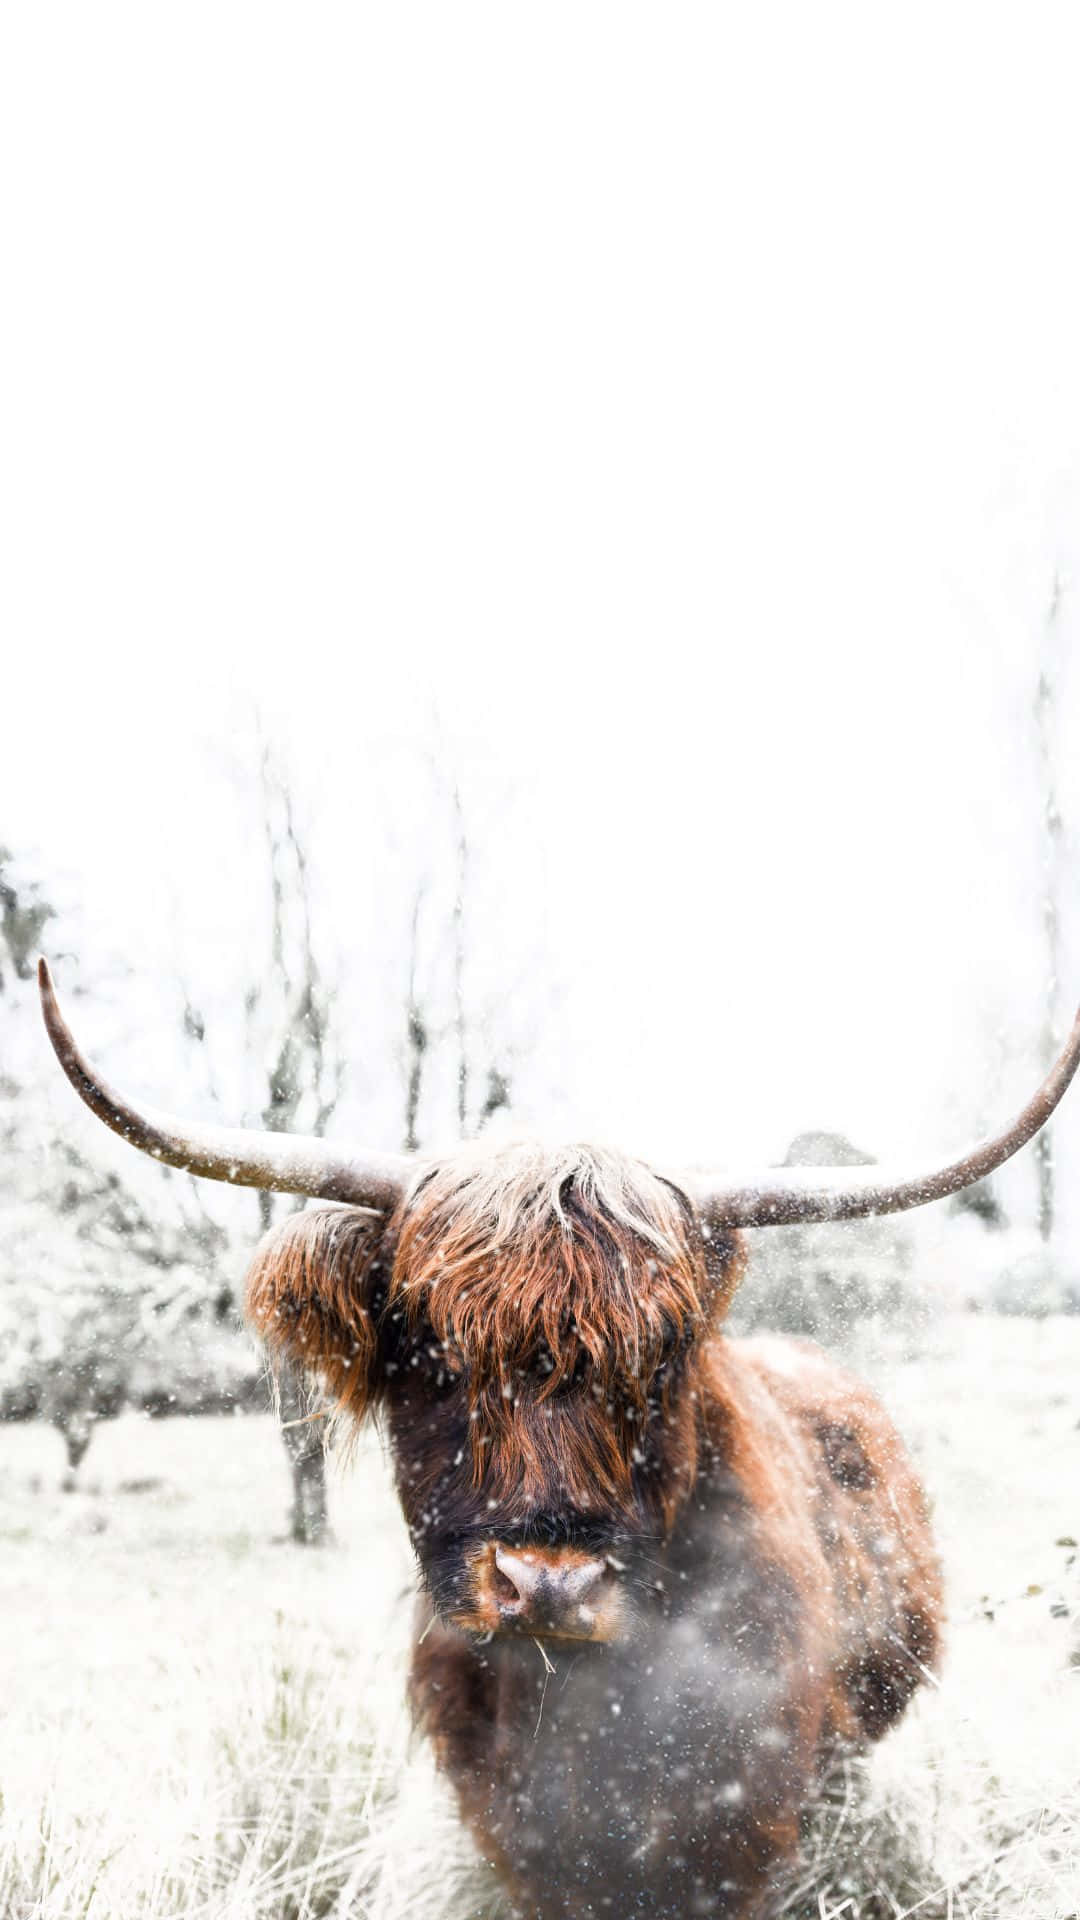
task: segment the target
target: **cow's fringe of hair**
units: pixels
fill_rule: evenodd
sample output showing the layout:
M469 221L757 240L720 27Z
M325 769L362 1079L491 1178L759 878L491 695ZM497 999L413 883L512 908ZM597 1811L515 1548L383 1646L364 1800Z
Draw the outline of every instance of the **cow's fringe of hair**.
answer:
M358 1420L367 1413L378 1394L376 1304L380 1275L378 1256L384 1227L382 1217L351 1207L325 1206L294 1213L263 1238L254 1255L245 1280L246 1314L267 1345L272 1359L287 1358L319 1373L337 1409Z
M707 1275L700 1225L681 1190L627 1156L580 1145L551 1150L532 1143L509 1143L496 1150L462 1150L423 1174L407 1197L396 1223L392 1297L402 1300L414 1325L426 1321L466 1376L474 1414L472 1430L475 1479L509 1488L530 1464L537 1485L559 1470L570 1491L588 1470L605 1494L625 1494L637 1438L655 1405L654 1380L710 1319L711 1275ZM577 1383L577 1419L567 1418L560 1395Z
M539 1399L565 1387L584 1354L599 1382L644 1380L659 1362L665 1348L702 1315L705 1275L700 1231L683 1194L638 1162L587 1146L548 1150L527 1141L492 1150L458 1152L430 1170L410 1192L400 1217L392 1289L415 1318L425 1312L436 1335L472 1367L486 1372L494 1358L502 1375L540 1363Z

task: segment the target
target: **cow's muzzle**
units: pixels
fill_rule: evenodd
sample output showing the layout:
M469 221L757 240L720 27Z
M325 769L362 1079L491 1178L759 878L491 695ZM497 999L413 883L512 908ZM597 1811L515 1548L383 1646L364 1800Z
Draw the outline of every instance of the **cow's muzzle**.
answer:
M512 1633L581 1641L609 1641L619 1636L622 1608L616 1573L609 1557L567 1546L512 1545L489 1540L470 1555L471 1617L459 1616L460 1623L484 1632Z

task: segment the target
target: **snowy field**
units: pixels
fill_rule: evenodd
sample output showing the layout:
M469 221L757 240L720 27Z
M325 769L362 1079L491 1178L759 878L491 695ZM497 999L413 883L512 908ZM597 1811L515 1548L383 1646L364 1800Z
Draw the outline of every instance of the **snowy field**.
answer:
M337 1549L318 1556L280 1542L289 1491L283 1454L269 1419L149 1422L130 1415L97 1433L78 1493L61 1493L62 1445L49 1429L0 1428L0 1696L2 1700L0 1910L6 1920L167 1920L310 1920L320 1915L384 1920L478 1920L500 1909L489 1875L458 1831L451 1803L409 1733L401 1702L412 1585L411 1560L376 1445L365 1445L349 1475L332 1486ZM808 1837L808 1870L784 1912L840 1920L906 1915L1061 1920L1080 1911L1080 1583L1068 1542L1080 1536L1080 1318L1027 1321L955 1316L932 1328L918 1356L878 1357L873 1370L923 1463L948 1568L951 1626L945 1675L874 1758L866 1780L843 1776Z

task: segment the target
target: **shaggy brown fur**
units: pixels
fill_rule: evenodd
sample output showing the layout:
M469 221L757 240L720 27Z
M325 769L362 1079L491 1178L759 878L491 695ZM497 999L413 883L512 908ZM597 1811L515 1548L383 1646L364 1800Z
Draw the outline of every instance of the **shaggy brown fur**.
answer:
M381 1216L354 1209L335 1206L295 1212L260 1243L246 1277L246 1312L273 1354L284 1354L321 1375L340 1410L362 1420L382 1388L382 1374L376 1364L377 1338L376 1319L384 1226Z
M259 1250L249 1284L249 1313L272 1346L316 1368L350 1417L382 1409L403 1508L427 1588L414 1651L411 1698L485 1855L496 1860L521 1914L554 1920L590 1915L721 1915L743 1920L760 1911L776 1864L796 1847L798 1815L829 1743L874 1738L897 1717L937 1655L942 1593L922 1493L895 1433L870 1393L801 1342L725 1339L720 1323L742 1266L736 1236L705 1238L685 1196L640 1164L589 1149L465 1151L426 1171L388 1224L353 1209L323 1208L294 1216ZM499 1628L495 1547L559 1564L600 1565L605 1583L592 1642L547 1642L562 1673L552 1685L528 1636Z
M470 1445L474 1483L525 1512L553 1489L580 1508L601 1497L618 1508L633 1502L634 1465L644 1465L650 1392L661 1368L698 1335L705 1323L707 1293L700 1228L681 1193L643 1167L588 1148L547 1155L532 1146L463 1154L433 1170L411 1194L398 1226L391 1298L403 1301L414 1333L426 1325L442 1345L447 1366L462 1378L470 1409ZM665 1403L671 1371L667 1368L659 1399Z

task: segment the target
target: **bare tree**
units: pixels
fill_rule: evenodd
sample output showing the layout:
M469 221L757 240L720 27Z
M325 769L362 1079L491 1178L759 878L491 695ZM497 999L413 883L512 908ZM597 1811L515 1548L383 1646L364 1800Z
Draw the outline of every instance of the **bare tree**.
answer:
M431 1082L452 1079L452 1110L458 1139L478 1136L497 1112L511 1107L512 1085L505 1051L493 1046L483 1023L470 1012L468 993L472 851L459 781L445 782L433 766L442 818L433 823L433 838L449 839L452 855L453 890L449 900L439 900L424 880L418 881L413 898L408 930L404 1000L405 1032L403 1055L404 1102L402 1140L406 1151L419 1151L424 1092ZM433 968L426 969L427 986L423 988L425 952L448 955L448 973L443 969L442 991L432 978Z
M423 884L418 884L413 904L409 932L405 1010L405 1094L403 1143L404 1151L415 1152L419 1146L418 1122L425 1061L429 1041L427 1017L418 997L419 934L424 895Z
M259 796L269 895L268 963L250 983L244 996L248 1056L264 1079L259 1114L262 1127L274 1131L324 1134L337 1108L345 1080L345 1063L333 1018L333 997L323 976L314 935L309 861L286 772L271 749L264 746L259 757ZM285 1362L277 1372L277 1390L283 1440L292 1475L291 1538L301 1545L318 1546L330 1540L325 1458L318 1398L302 1373ZM282 1208L295 1210L305 1203L260 1190L254 1195L260 1233L268 1232ZM185 994L184 1028L198 1044L206 1039L206 1021Z
M1061 907L1064 881L1064 837L1056 743L1056 713L1060 680L1064 590L1060 575L1055 574L1043 627L1039 670L1034 703L1034 720L1040 789L1041 907L1045 970L1041 1048L1044 1065L1048 1070L1060 1044L1059 1005L1061 966ZM1038 1187L1037 1221L1039 1234L1045 1243L1052 1239L1055 1223L1055 1129L1048 1124L1036 1136L1034 1150Z
M452 933L454 1024L457 1052L457 1120L459 1137L466 1137L468 1124L469 1068L468 1031L465 996L466 900L469 871L469 848L459 783L455 779L450 790L455 849L455 887L452 914Z
M344 1085L345 1063L331 1032L331 997L322 978L313 938L309 864L285 774L268 749L263 750L260 770L264 829L271 889L271 961L268 983L254 983L247 1000L249 1020L254 1019L266 997L275 1001L266 1104L260 1117L268 1130L292 1132L305 1096L312 1111L307 1131L322 1136L334 1114ZM304 1375L286 1361L277 1372L283 1441L292 1471L291 1537L299 1544L317 1546L330 1540L323 1434L317 1402ZM278 1197L261 1190L256 1196L262 1231L270 1229Z
M322 1135L333 1118L344 1084L345 1064L332 1019L332 1001L319 966L313 937L309 865L286 778L271 752L264 751L261 764L262 807L271 892L270 961L266 976L247 995L250 1048L256 1050L260 1035L269 1060L262 1124L272 1130L293 1131L305 1106L304 1130ZM452 839L454 887L446 918L424 878L417 879L408 925L404 995L405 1032L402 1139L407 1152L420 1149L422 1107L429 1074L452 1072L458 1137L477 1133L512 1100L509 1074L468 1014L467 982L470 845L459 784L439 782L446 815L438 824ZM292 1538L305 1544L318 1544L329 1538L321 1412L318 1396L300 1372L285 1364L277 1374L283 1436L293 1475ZM425 941L449 955L449 1009L439 1007L435 989L423 985ZM261 1230L272 1225L279 1197L257 1194ZM470 1100L476 1086L483 1089L478 1101Z

